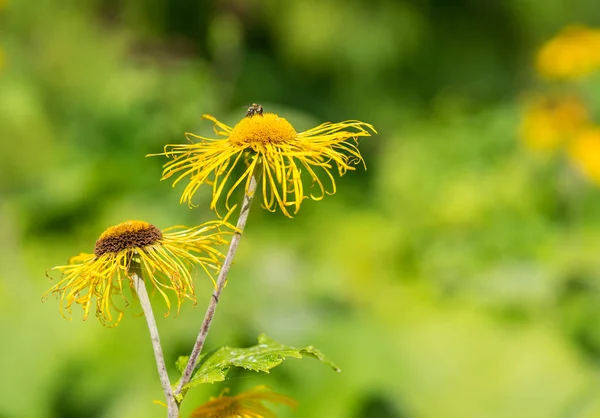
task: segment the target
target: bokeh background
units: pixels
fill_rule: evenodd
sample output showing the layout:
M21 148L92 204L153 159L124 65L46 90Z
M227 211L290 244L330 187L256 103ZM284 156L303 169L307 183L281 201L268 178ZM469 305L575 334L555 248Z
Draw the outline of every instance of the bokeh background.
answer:
M90 251L102 230L127 219L144 219L162 228L175 224L194 224L213 218L205 204L193 211L178 203L182 188L159 181L163 159L144 155L161 151L163 144L184 142L183 132L211 133L212 125L199 119L207 112L232 125L244 115L246 105L257 103L288 118L299 130L327 121L357 119L375 124L380 134L360 142L369 169L349 173L339 181L339 193L320 202L306 201L293 221L255 206L208 339L208 347L252 345L260 332L297 347L315 344L343 369L339 375L312 359L289 360L268 375L234 372L224 384L208 385L189 393L181 417L228 386L234 393L263 383L301 402L294 414L283 408L280 416L341 418L600 417L600 191L592 173L600 153L592 139L580 165L566 146L535 146L538 131L542 145L554 120L551 113L522 129L531 95L551 96L542 111L564 96L584 102L587 123L593 125L600 81L593 73L574 80L553 80L536 73L536 51L566 26L576 23L600 25L598 1L345 0L99 1L2 0L0 16L0 418L162 417L165 410L151 402L162 397L145 323L135 305L117 328L105 328L93 317L84 323L77 309L71 322L61 318L55 297L41 304L41 296L50 285L45 270L82 251ZM212 288L208 280L198 277L198 306L185 305L177 318L158 318L168 364L190 351ZM154 310L166 312L158 297Z

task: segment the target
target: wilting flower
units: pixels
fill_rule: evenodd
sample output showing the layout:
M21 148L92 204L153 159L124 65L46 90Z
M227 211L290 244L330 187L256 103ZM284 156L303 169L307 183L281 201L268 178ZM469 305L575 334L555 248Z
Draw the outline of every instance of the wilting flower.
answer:
M298 133L286 119L272 113L262 113L262 107L256 105L261 110L251 112L233 128L222 123L212 116L203 114L203 118L214 122L214 133L224 138L207 138L186 132L190 144L171 144L166 146L163 155L174 158L165 164L162 179L177 176L173 185L189 176L189 181L181 197L181 202L187 201L191 206L193 196L202 184L212 184L212 200L209 207L214 210L220 198L225 195L225 205L229 211L229 198L242 183L247 191L253 176L257 178L263 206L273 212L278 206L286 216L291 217L287 207L293 206L296 214L303 200L309 197L314 200L320 200L327 194L335 194L334 165L340 176L364 161L357 147L359 137L369 136L377 131L369 124L357 121L348 121L337 123L328 122L309 130ZM302 176L303 170L316 186L316 191L307 194ZM240 163L244 163L240 175L234 174L234 170Z
M557 36L551 39L545 44L541 48L537 56L536 66L539 73L544 77L552 79L575 79L586 75L600 68L600 30L596 29L591 29L584 26L568 26L561 31Z
M224 234L231 233L221 231L222 226L232 228L228 223L217 221L209 222L190 229L183 227L172 227L162 231L153 225L142 221L127 221L107 229L96 241L93 254L82 253L70 259L67 265L52 268L62 273L62 279L45 293L60 294L60 311L66 318L65 311L71 314L72 304L82 305L85 321L94 302L96 306L96 315L104 325L117 325L123 315L122 310L115 306L112 296L119 293L125 300L123 292L127 285L132 286L131 274L139 271L145 283L160 293L164 299L170 313L171 303L166 291L171 291L175 294L178 312L182 301L186 298L195 301L194 286L191 273L192 264L199 264L213 281L212 273L219 270L223 255L213 246L225 244ZM113 317L113 311L117 311L117 317Z
M520 127L520 135L527 145L535 149L550 150L554 149L566 141L572 138L583 128L589 123L589 114L587 109L581 101L575 97L569 97L558 99L554 99L546 97L537 97L530 102L526 111Z
M581 132L572 142L569 147L568 152L573 165L588 179L598 185L600 185L600 127L592 127Z
M235 396L226 396L222 394L218 397L212 399L192 412L191 418L276 418L276 414L265 406L264 407L263 402L268 402L276 404L285 404L293 408L297 407L297 402L290 397L279 394L273 392L265 386L262 385L241 393Z

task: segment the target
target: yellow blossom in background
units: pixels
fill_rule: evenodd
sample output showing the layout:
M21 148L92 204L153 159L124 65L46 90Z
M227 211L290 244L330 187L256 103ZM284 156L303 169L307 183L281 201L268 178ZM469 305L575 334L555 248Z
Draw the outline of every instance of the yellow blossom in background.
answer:
M224 194L226 208L230 208L229 199L235 190L242 184L247 191L252 176L256 176L263 207L274 212L278 206L286 216L291 217L288 208L293 207L296 214L303 200L309 197L314 200L320 200L327 194L335 194L336 188L333 171L337 171L340 176L364 162L357 146L358 138L369 136L377 131L369 124L357 121L348 121L337 123L328 122L300 133L284 118L272 113L263 113L262 108L259 114L250 114L233 127L225 125L212 116L203 114L203 118L215 122L214 131L220 138L207 138L186 132L190 144L171 144L166 146L163 155L173 159L165 164L162 180L176 176L173 184L190 177L180 201L192 205L192 198L202 184L212 185L212 199L209 208L216 210L217 203ZM303 172L310 178L314 190L308 192L302 178ZM241 174L234 174L234 169L242 164Z
M582 131L572 142L569 147L568 152L573 165L587 178L596 185L600 185L600 127L596 126Z
M537 55L536 64L537 71L542 76L551 79L575 79L586 75L600 68L600 30L588 28L584 26L568 26L561 31L557 36L551 39L542 46Z
M112 295L119 294L125 299L123 292L127 285L132 286L130 268L139 270L145 283L160 293L164 299L170 312L170 300L166 291L172 291L176 296L178 311L183 300L187 298L195 301L194 286L191 273L192 264L199 264L214 282L212 273L219 270L223 255L213 247L227 243L222 227L233 228L228 224L218 221L209 222L193 228L173 227L162 231L153 225L142 221L128 221L107 229L97 240L92 254L83 253L70 259L68 265L58 266L51 269L62 272L61 280L45 293L45 297L50 293L60 295L60 310L64 317L66 312L71 313L73 303L81 305L84 313L83 320L87 319L91 307L95 302L97 318L105 325L117 325L124 313L113 304Z
M267 402L275 404L284 404L294 408L297 406L297 402L293 399L287 396L278 394L273 392L265 386L262 385L241 393L235 396L226 396L223 394L216 398L211 398L211 400L193 411L189 418L276 418L276 414L262 403Z
M553 150L566 141L572 138L589 123L589 114L587 109L583 103L576 97L570 97L555 99L541 96L532 99L526 109L520 128L520 137L530 148L542 150Z

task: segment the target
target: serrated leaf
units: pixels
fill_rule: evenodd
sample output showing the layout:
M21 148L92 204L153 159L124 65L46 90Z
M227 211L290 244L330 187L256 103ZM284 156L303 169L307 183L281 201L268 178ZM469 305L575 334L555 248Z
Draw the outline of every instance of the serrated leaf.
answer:
M207 355L201 359L198 369L193 375L189 383L184 386L185 390L203 383L212 383L224 380L231 367L238 367L259 372L269 373L269 370L279 365L288 357L301 358L305 355L313 356L322 362L332 367L335 371L340 372L340 370L335 364L325 357L321 351L312 346L299 349L281 344L263 334L258 337L258 345L246 348L237 348L223 347Z

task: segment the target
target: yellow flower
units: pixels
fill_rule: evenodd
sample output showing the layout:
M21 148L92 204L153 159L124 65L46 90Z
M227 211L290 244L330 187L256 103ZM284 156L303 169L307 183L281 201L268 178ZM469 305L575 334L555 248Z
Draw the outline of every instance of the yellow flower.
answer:
M600 127L593 127L585 130L573 140L569 148L569 156L572 162L581 173L591 181L600 186Z
M568 26L561 31L558 35L544 44L538 53L536 65L538 73L542 76L551 79L575 79L586 75L600 68L600 30L596 29L591 29L584 26Z
M520 136L528 146L534 149L547 150L553 150L565 141L570 139L589 123L589 116L588 111L582 102L575 97L570 97L559 99L552 99L545 97L537 97L529 104L520 127Z
M186 132L186 137L191 144L168 144L161 155L174 158L165 164L162 179L177 175L173 185L189 176L190 180L181 196L181 202L187 201L191 206L193 196L202 184L212 184L212 200L209 207L215 211L217 203L224 193L226 206L229 211L229 198L243 182L247 191L252 175L257 176L263 207L274 212L278 206L286 216L291 217L287 207L293 206L296 214L303 200L308 197L314 200L320 200L327 194L335 194L336 188L333 172L335 166L340 176L364 162L356 145L359 137L371 136L371 132L376 133L375 129L369 124L357 121L348 121L337 123L325 123L312 129L298 133L286 119L272 113L262 113L262 107L256 105L260 110L251 112L233 128L222 123L209 114L202 117L215 123L214 132L225 139L206 138ZM307 194L302 176L304 170L317 188L316 192ZM245 165L240 175L234 174L234 170L242 160ZM350 139L354 140L354 144L346 141Z
M222 394L216 398L211 398L211 400L193 411L190 418L276 418L276 414L262 404L266 402L280 404L285 404L293 408L297 407L297 402L292 398L272 392L266 386L261 385L232 397Z
M191 265L198 263L214 282L211 271L219 271L222 254L213 246L225 244L224 234L229 233L221 231L221 226L232 227L225 222L213 221L188 229L184 227L172 227L162 231L153 225L142 221L128 221L106 229L96 242L93 254L82 253L70 259L67 265L52 268L62 273L61 280L45 293L60 294L60 311L66 317L65 310L70 314L73 303L82 305L85 321L95 299L96 315L103 324L116 326L123 316L123 311L113 304L112 295L119 294L125 299L123 292L126 285L133 286L130 277L132 271L140 271L145 283L158 291L164 299L170 312L170 300L165 291L169 290L175 292L178 312L182 301L186 298L195 301L194 286L191 273ZM114 317L112 311L116 311L118 315Z

